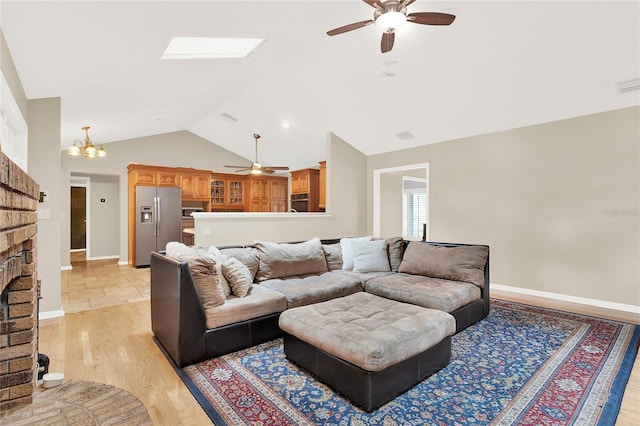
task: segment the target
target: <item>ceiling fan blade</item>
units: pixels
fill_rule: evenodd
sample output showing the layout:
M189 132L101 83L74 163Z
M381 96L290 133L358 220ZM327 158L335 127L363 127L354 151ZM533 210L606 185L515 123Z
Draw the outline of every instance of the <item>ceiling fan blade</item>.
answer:
M251 170L251 168L243 168L241 169L235 170L236 174L238 172L242 172Z
M262 168L261 171L262 173L271 174L275 173L275 170L274 170L267 168Z
M455 15L448 14L444 13L430 12L420 12L416 13L412 13L407 15L407 21L419 24L428 25L450 25L455 19Z
M235 165L224 165L224 167L231 168L245 168L250 166L244 166L246 165L241 166Z
M405 7L415 2L415 0L403 0L400 5L399 8Z
M362 21L350 24L340 27L334 29L327 32L327 35L332 36L340 34L360 28L371 24L374 23L374 20L365 20L367 21Z
M375 8L385 9L384 8L384 6L380 0L362 0L366 3Z
M280 170L289 170L289 167L285 166L264 166L263 169Z
M381 52L384 53L391 51L393 47L395 37L395 33L383 33L381 41Z

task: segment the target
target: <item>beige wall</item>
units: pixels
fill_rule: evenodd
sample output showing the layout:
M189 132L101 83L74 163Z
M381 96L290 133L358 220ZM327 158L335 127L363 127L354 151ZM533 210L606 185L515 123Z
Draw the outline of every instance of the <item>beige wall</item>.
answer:
M216 245L248 244L257 239L280 242L305 240L313 237L328 238L363 235L366 231L366 156L335 135L329 133L327 143L327 215L297 213L283 214L278 217L266 217L259 215L248 215L244 217L223 217L219 214L209 213L207 218L196 218L196 244L201 246Z
M126 204L126 200L121 201L119 196L120 186L119 176L99 175L91 175L89 187L90 222L91 228L90 227L89 255L91 259L110 257L119 257L120 251L120 244L119 232L122 227L126 227L126 224L121 227L120 220L120 213L122 201Z
M29 175L40 184L40 190L49 193L43 203L38 204L39 217L38 222L38 241L37 260L38 277L41 282L41 291L40 312L61 311L61 292L60 259L58 253L60 245L62 216L61 203L62 195L60 189L60 98L48 98L28 101L29 117L29 148L28 153Z
M430 145L369 157L368 166L370 201L373 170L423 162L430 163L430 240L489 244L491 248L491 281L503 285L631 305L640 306L639 240L640 230L640 106L625 109ZM370 209L369 226L373 223Z

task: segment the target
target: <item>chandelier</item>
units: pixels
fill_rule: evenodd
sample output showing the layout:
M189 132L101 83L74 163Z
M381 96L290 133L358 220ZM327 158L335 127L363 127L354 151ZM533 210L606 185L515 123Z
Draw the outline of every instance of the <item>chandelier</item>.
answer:
M96 148L90 139L88 133L90 126L86 126L81 128L81 129L85 131L85 137L84 142L78 139L74 140L73 144L67 149L67 153L72 156L79 156L83 155L89 158L104 157L108 156L106 151L101 144L99 149Z

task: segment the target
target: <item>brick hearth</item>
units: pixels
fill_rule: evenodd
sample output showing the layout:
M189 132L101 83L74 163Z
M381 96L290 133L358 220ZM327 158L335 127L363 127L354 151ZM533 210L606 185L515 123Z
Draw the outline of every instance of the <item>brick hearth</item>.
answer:
M37 370L37 304L38 291L36 268L36 246L37 220L36 209L40 186L21 169L0 152L0 411L22 404L32 402L36 384Z

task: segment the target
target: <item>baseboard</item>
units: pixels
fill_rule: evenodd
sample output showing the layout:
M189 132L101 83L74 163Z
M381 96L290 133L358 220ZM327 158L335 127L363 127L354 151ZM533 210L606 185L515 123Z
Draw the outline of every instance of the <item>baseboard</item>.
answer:
M121 266L126 266L128 265L128 261L126 260L122 261L122 260L118 262L118 265Z
M50 311L40 312L38 315L38 319L41 320L55 318L62 317L66 314L64 310L57 310L55 311Z
M100 256L87 258L87 261L104 260L115 259L119 259L119 255L113 255L109 256Z
M61 271L70 270L74 269L73 268L72 265L67 265L65 266L61 266Z
M586 305L603 308L627 312L636 314L640 314L640 306L634 305L623 304L595 299L586 298L555 293L528 289L491 283L491 289L540 297L545 298L558 300Z

